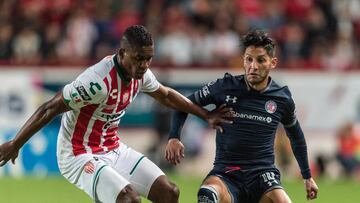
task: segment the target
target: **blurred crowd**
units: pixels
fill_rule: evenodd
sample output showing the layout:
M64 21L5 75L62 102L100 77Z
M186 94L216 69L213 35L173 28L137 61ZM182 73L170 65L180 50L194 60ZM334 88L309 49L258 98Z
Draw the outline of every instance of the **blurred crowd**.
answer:
M336 156L342 167L344 172L347 176L351 177L355 176L356 178L360 180L360 127L353 122L348 122L343 125L339 130L338 135L338 151Z
M88 65L109 54L113 53L117 50L122 33L127 26L134 24L143 24L154 34L156 48L156 56L153 61L154 65L161 67L239 67L242 59L238 56L241 52L239 40L241 35L245 34L249 29L260 28L269 32L276 40L278 44L277 54L280 59L280 68L289 69L313 69L341 71L343 70L360 69L360 0L63 0L59 1L47 0L0 0L0 64L50 65Z

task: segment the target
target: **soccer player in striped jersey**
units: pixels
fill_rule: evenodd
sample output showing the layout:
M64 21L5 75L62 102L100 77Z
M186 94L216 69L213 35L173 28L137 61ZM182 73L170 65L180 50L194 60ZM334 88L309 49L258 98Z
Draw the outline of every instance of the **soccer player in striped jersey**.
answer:
M174 90L159 83L149 68L151 62L154 55L154 46L152 37L145 27L138 25L128 27L123 35L119 51L114 55L106 57L96 64L88 68L72 82L66 86L49 101L40 106L37 110L24 125L13 140L0 145L0 166L4 165L10 160L14 163L20 148L40 129L57 115L63 113L60 131L58 136L57 155L58 164L61 174L69 181L87 193L94 201L109 203L140 202L140 195L154 202L161 203L171 203L178 202L179 190L174 184L170 182L161 169L143 155L119 141L118 130L118 125L127 107L136 97L139 92L144 92L151 96L161 103L169 107L194 114L206 120L211 127L217 128L220 122L231 122L224 116L230 109L225 107L214 113L206 110L194 104L189 100Z
M316 199L318 187L312 178L308 162L307 147L304 135L295 114L295 104L287 86L279 86L269 75L270 71L276 67L277 61L275 54L275 42L264 32L257 29L248 33L243 39L245 75L234 76L226 73L224 77L205 85L202 89L187 97L198 105L205 106L212 103L218 106L224 103L235 110L232 112L235 116L233 125L223 124L223 133L217 132L216 141L216 154L214 166L203 182L198 192L198 203L205 203L215 202L228 203L287 203L292 202L280 183L280 173L274 164L274 140L278 125L282 123L291 142L293 151L301 170L301 174L304 180L306 192L308 199ZM166 159L174 164L178 164L183 156L184 147L180 140L181 129L187 117L187 113L177 112L174 116L169 140L166 149Z

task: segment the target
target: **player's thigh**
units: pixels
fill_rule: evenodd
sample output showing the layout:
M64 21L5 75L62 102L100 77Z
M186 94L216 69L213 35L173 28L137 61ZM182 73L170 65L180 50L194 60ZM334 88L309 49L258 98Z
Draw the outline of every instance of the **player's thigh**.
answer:
M259 202L260 203L291 203L291 200L287 194L283 189L277 188L263 194Z
M202 186L208 186L214 188L217 192L219 196L220 197L218 197L221 203L231 203L232 198L227 185L226 184L222 179L217 176L212 175L210 176L209 176L203 181Z
M165 176L164 172L156 165L146 157L144 157L134 169L132 174L129 180L130 182L142 196L147 197L149 196L149 193L155 181L161 176Z
M163 171L156 165L146 157L142 154L128 147L122 147L119 154L120 154L119 158L113 166L116 171L121 175L127 179L140 195L147 198L152 185L159 176L165 175Z
M119 174L105 161L101 159L101 155L97 157L84 155L75 159L87 159L90 157L92 158L84 164L80 165L73 164L74 169L70 172L78 173L73 176L77 176L76 180L72 182L79 188L89 195L94 201L99 202L115 202L121 190L131 183ZM77 168L79 170L73 170Z

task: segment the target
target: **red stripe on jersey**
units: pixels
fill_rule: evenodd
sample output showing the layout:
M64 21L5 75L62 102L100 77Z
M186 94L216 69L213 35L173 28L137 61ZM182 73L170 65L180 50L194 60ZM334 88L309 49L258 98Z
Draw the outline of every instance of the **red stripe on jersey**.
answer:
M109 84L109 82L106 76L103 80L107 88L108 91L110 89Z
M72 142L73 154L76 156L81 154L86 153L85 147L83 142L84 140L84 136L87 130L88 125L90 120L98 106L99 105L90 105L84 107L80 109L80 112L75 125L74 131L71 142Z
M101 138L103 130L104 124L105 126L105 122L106 121L96 120L93 125L91 133L89 136L89 141L88 145L91 149L93 153L103 152L103 148L100 147Z
M108 96L105 108L102 111L102 112L107 113L113 113L113 109L115 108L115 105L117 101L118 93L118 84L116 68L114 67L113 67L110 72L109 74L111 78L111 82L110 87L108 85L108 90L109 96ZM106 77L104 80L104 81L108 81ZM111 107L111 105L114 105L114 107Z
M114 149L119 146L119 137L117 136L117 132L119 128L118 126L114 126L116 127L111 127L108 129L107 129L104 143L102 144L107 147L108 147L108 150L110 150Z
M121 139L117 136L117 132L119 128L117 125L116 127L112 127L107 130L104 143L102 144L107 147L108 147L108 150L110 150L114 149L119 146L119 139Z

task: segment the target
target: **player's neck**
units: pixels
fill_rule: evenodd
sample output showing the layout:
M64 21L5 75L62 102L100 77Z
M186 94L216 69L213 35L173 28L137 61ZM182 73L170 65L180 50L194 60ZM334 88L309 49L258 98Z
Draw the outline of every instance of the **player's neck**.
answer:
M122 79L124 79L125 84L130 82L132 78L131 78L122 64L121 59L119 54L116 54L115 58L116 58L115 64L116 62L117 64L116 63L117 67L117 71L119 75Z

